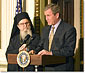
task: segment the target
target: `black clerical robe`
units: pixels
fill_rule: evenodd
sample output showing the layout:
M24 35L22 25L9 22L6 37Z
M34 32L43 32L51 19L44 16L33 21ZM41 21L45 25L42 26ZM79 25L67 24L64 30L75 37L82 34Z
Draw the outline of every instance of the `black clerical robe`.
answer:
M14 37L10 40L6 53L6 57L8 60L7 55L8 54L18 54L19 52L19 48L21 47L20 36L21 35L18 35ZM33 34L33 36L35 36L31 42L28 46L29 46L29 51L32 50L34 50L37 46L39 42L39 36L37 34ZM17 64L8 64L8 71L22 71L23 69L22 68L17 65L19 64L15 65ZM34 71L34 66L32 65L30 65L23 70L27 71Z

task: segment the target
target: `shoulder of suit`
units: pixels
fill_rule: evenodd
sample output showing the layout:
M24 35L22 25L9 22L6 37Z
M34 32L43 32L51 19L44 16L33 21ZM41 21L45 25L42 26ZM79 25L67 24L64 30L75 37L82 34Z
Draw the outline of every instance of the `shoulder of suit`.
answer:
M62 21L59 26L60 29L66 31L68 31L72 29L76 30L76 28L74 26L63 21Z
M59 24L66 28L74 28L74 26L70 24L63 21Z

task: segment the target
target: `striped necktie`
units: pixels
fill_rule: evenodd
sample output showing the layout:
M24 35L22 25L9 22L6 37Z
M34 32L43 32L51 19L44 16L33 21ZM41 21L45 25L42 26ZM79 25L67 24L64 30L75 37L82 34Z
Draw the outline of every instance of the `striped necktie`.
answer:
M49 38L49 51L50 51L53 38L54 34L54 28L56 27L52 27L52 28Z

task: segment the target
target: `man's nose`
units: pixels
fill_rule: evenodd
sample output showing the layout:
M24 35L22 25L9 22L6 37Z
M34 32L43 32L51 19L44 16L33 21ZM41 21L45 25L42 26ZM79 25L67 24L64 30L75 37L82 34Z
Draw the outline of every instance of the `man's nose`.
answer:
M28 24L24 23L24 26L27 27L27 25Z

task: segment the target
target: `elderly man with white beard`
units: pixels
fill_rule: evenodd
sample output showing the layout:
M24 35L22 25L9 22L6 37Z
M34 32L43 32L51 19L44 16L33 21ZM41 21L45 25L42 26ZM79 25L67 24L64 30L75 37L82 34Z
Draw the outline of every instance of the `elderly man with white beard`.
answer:
M8 59L7 55L10 54L18 54L20 51L25 50L29 52L35 49L37 46L39 42L40 37L38 36L40 35L35 34L33 26L29 16L28 13L24 12L17 14L14 19L14 23L11 35L9 44L6 52L6 55L7 61ZM19 64L8 64L8 68L7 71L23 71L23 69L22 68L17 65ZM27 66L24 70L25 71L34 71L35 69L36 68L32 65ZM31 43L30 41L29 45L27 45L29 40L29 39L25 41L25 45L24 42L24 40L27 35L29 35L31 37L35 36L34 37L32 41L31 39Z

